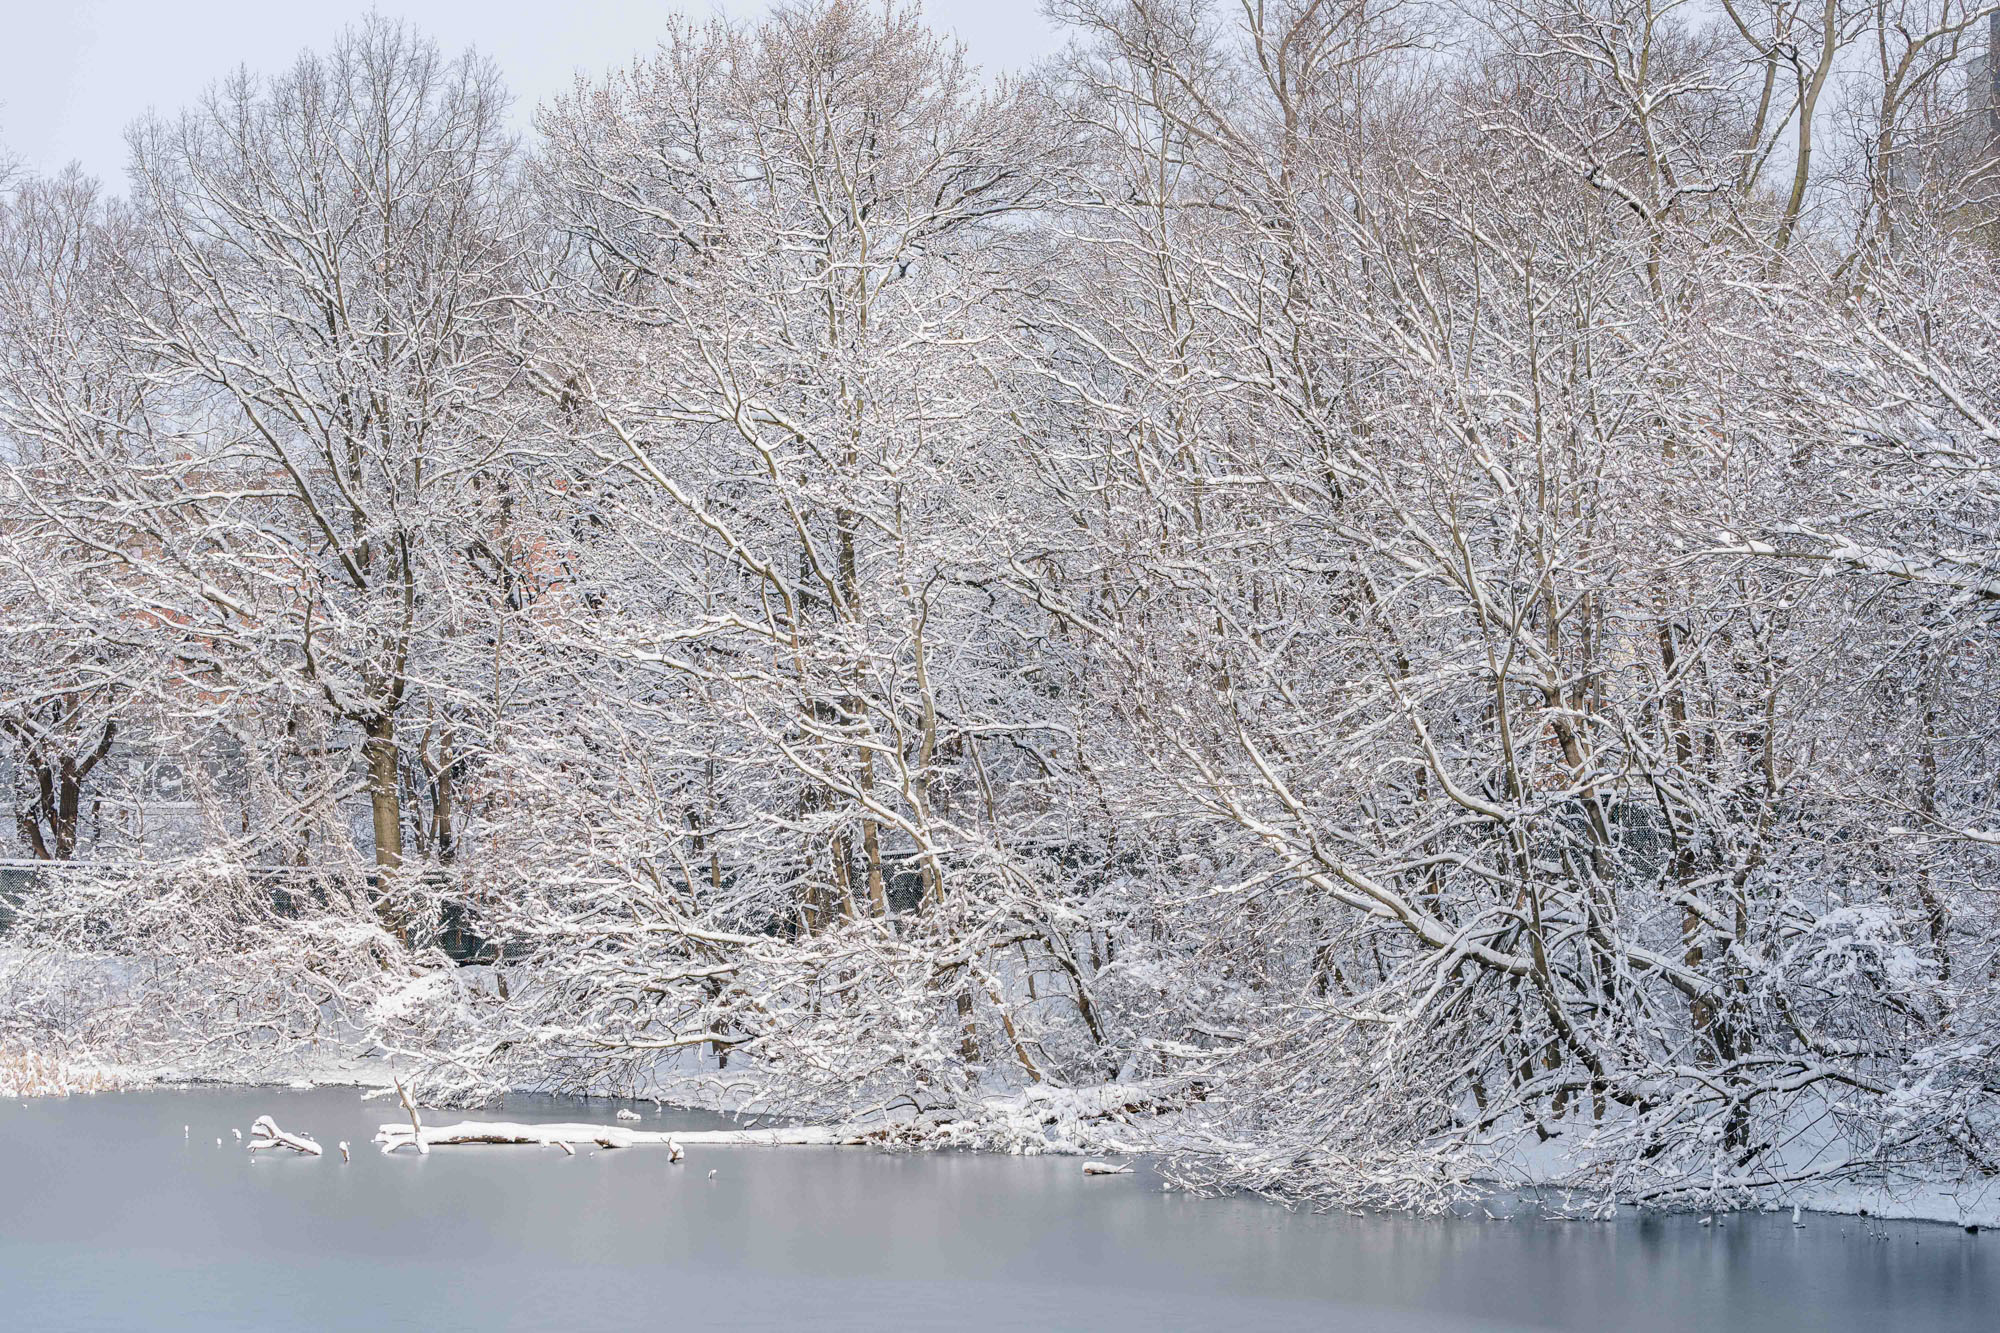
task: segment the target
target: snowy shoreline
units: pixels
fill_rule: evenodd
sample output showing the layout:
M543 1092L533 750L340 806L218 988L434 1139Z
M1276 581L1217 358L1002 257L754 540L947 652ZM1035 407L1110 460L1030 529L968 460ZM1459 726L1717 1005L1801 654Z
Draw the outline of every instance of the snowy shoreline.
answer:
M1973 1229L2000 1229L2000 1181L1905 1178L1822 1182L1769 1196L1742 1212L1773 1212L1797 1206L1808 1214L1949 1225ZM70 1067L77 1076L68 1086L26 1091L0 1078L0 1098L63 1097L127 1091L195 1091L224 1088L281 1091L348 1088L374 1098L394 1091L397 1077L389 1061L376 1056L308 1060L284 1074L195 1072L170 1066L153 1069L79 1061ZM797 1125L721 1131L679 1131L657 1137L687 1143L727 1143L740 1146L894 1147L897 1151L973 1150L1006 1155L1057 1155L1083 1157L1106 1150L1134 1156L1166 1156L1174 1150L1171 1133L1151 1135L1078 1143L1057 1136L1035 1146L993 1147L946 1135L927 1142L917 1136L885 1134L886 1125ZM1476 1175L1486 1201L1512 1196L1532 1211L1548 1204L1550 1213L1573 1217L1606 1216L1594 1206L1564 1206L1592 1195L1563 1177L1558 1139L1535 1150L1496 1155L1494 1172ZM651 1138L618 1123L558 1122L528 1126L476 1117L454 1124L425 1126L429 1143L470 1142L478 1131L531 1131L523 1142L561 1130L577 1141L652 1142ZM715 1108L658 1097L632 1097L592 1092L549 1095L582 1108L597 1102L616 1103L604 1115L630 1107L717 1113ZM1088 1101L1131 1094L1112 1085L1075 1093ZM1690 1212L1687 1207L1620 1205L1615 1211ZM996 1100L1019 1114L1024 1100L1018 1096ZM405 1129L399 1147L410 1141Z

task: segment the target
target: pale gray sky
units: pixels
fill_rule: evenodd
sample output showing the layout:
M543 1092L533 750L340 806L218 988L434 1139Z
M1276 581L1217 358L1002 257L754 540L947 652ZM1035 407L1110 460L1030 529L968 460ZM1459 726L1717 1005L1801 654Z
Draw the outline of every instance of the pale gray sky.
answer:
M11 155L33 170L51 172L74 160L116 189L124 182L124 126L153 107L168 112L189 103L207 85L239 65L275 72L308 47L324 47L334 34L372 9L415 23L451 52L474 45L497 62L517 99L516 118L523 127L534 103L566 87L577 69L595 73L652 47L671 12L754 14L767 7L761 0L687 0L355 0L297 4L276 0L4 0L0 31L0 159ZM1039 12L1038 0L928 0L924 7L933 25L958 33L977 62L989 70L1017 68L1059 48L1062 41Z

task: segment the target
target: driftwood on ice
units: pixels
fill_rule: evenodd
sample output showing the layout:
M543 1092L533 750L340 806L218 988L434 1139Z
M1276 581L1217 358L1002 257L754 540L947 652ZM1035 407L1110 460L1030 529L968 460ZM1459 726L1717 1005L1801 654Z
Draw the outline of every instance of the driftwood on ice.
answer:
M855 1129L815 1126L763 1129L692 1131L651 1131L630 1129L624 1126L577 1123L532 1124L492 1121L468 1121L455 1124L417 1127L398 1123L383 1124L374 1139L386 1153L408 1145L427 1151L430 1147L458 1145L556 1145L590 1143L602 1148L666 1146L677 1161L679 1148L689 1145L728 1146L858 1145L866 1141Z
M270 1115L259 1116L253 1124L248 1149L253 1153L264 1149L286 1148L305 1155L319 1156L322 1151L319 1145L309 1137L281 1130Z
M423 1127L416 1107L400 1080L396 1078L394 1085L408 1116L413 1133L404 1142L416 1148L420 1155L429 1153L429 1146L425 1139ZM381 1150L385 1155L403 1144L386 1143L379 1133L375 1141L385 1143Z
M1132 1168L1129 1164L1117 1165L1095 1160L1083 1162L1082 1169L1083 1174L1095 1176L1100 1175L1132 1174Z

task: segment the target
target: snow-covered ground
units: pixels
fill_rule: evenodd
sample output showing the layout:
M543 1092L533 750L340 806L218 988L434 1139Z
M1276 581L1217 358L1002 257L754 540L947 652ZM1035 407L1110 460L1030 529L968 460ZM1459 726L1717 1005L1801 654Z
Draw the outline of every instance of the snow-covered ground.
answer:
M1752 1191L1758 1207L1769 1208L1799 1207L1811 1211L1869 1216L1889 1219L1934 1221L1981 1227L2000 1227L2000 1180L1927 1178L1915 1173L1886 1173L1876 1169L1858 1169L1850 1176L1831 1173L1823 1178ZM1491 1152L1493 1179L1511 1189L1588 1192L1587 1136L1558 1131L1544 1142L1528 1131L1494 1146ZM1813 1132L1811 1119L1805 1115L1789 1149L1765 1167L1772 1174L1826 1167L1825 1155L1838 1152L1836 1143Z

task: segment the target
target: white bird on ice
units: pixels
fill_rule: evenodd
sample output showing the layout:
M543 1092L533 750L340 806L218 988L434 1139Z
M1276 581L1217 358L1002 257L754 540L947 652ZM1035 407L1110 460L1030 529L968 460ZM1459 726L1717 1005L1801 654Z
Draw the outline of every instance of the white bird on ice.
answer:
M349 1143L345 1141L340 1141L338 1145L342 1158L343 1164L349 1163L350 1159Z
M715 1169L712 1169L708 1172L707 1179L711 1181L716 1180L718 1173Z
M232 1133L235 1137L237 1141L241 1141L243 1136L241 1130L237 1128L232 1128Z

